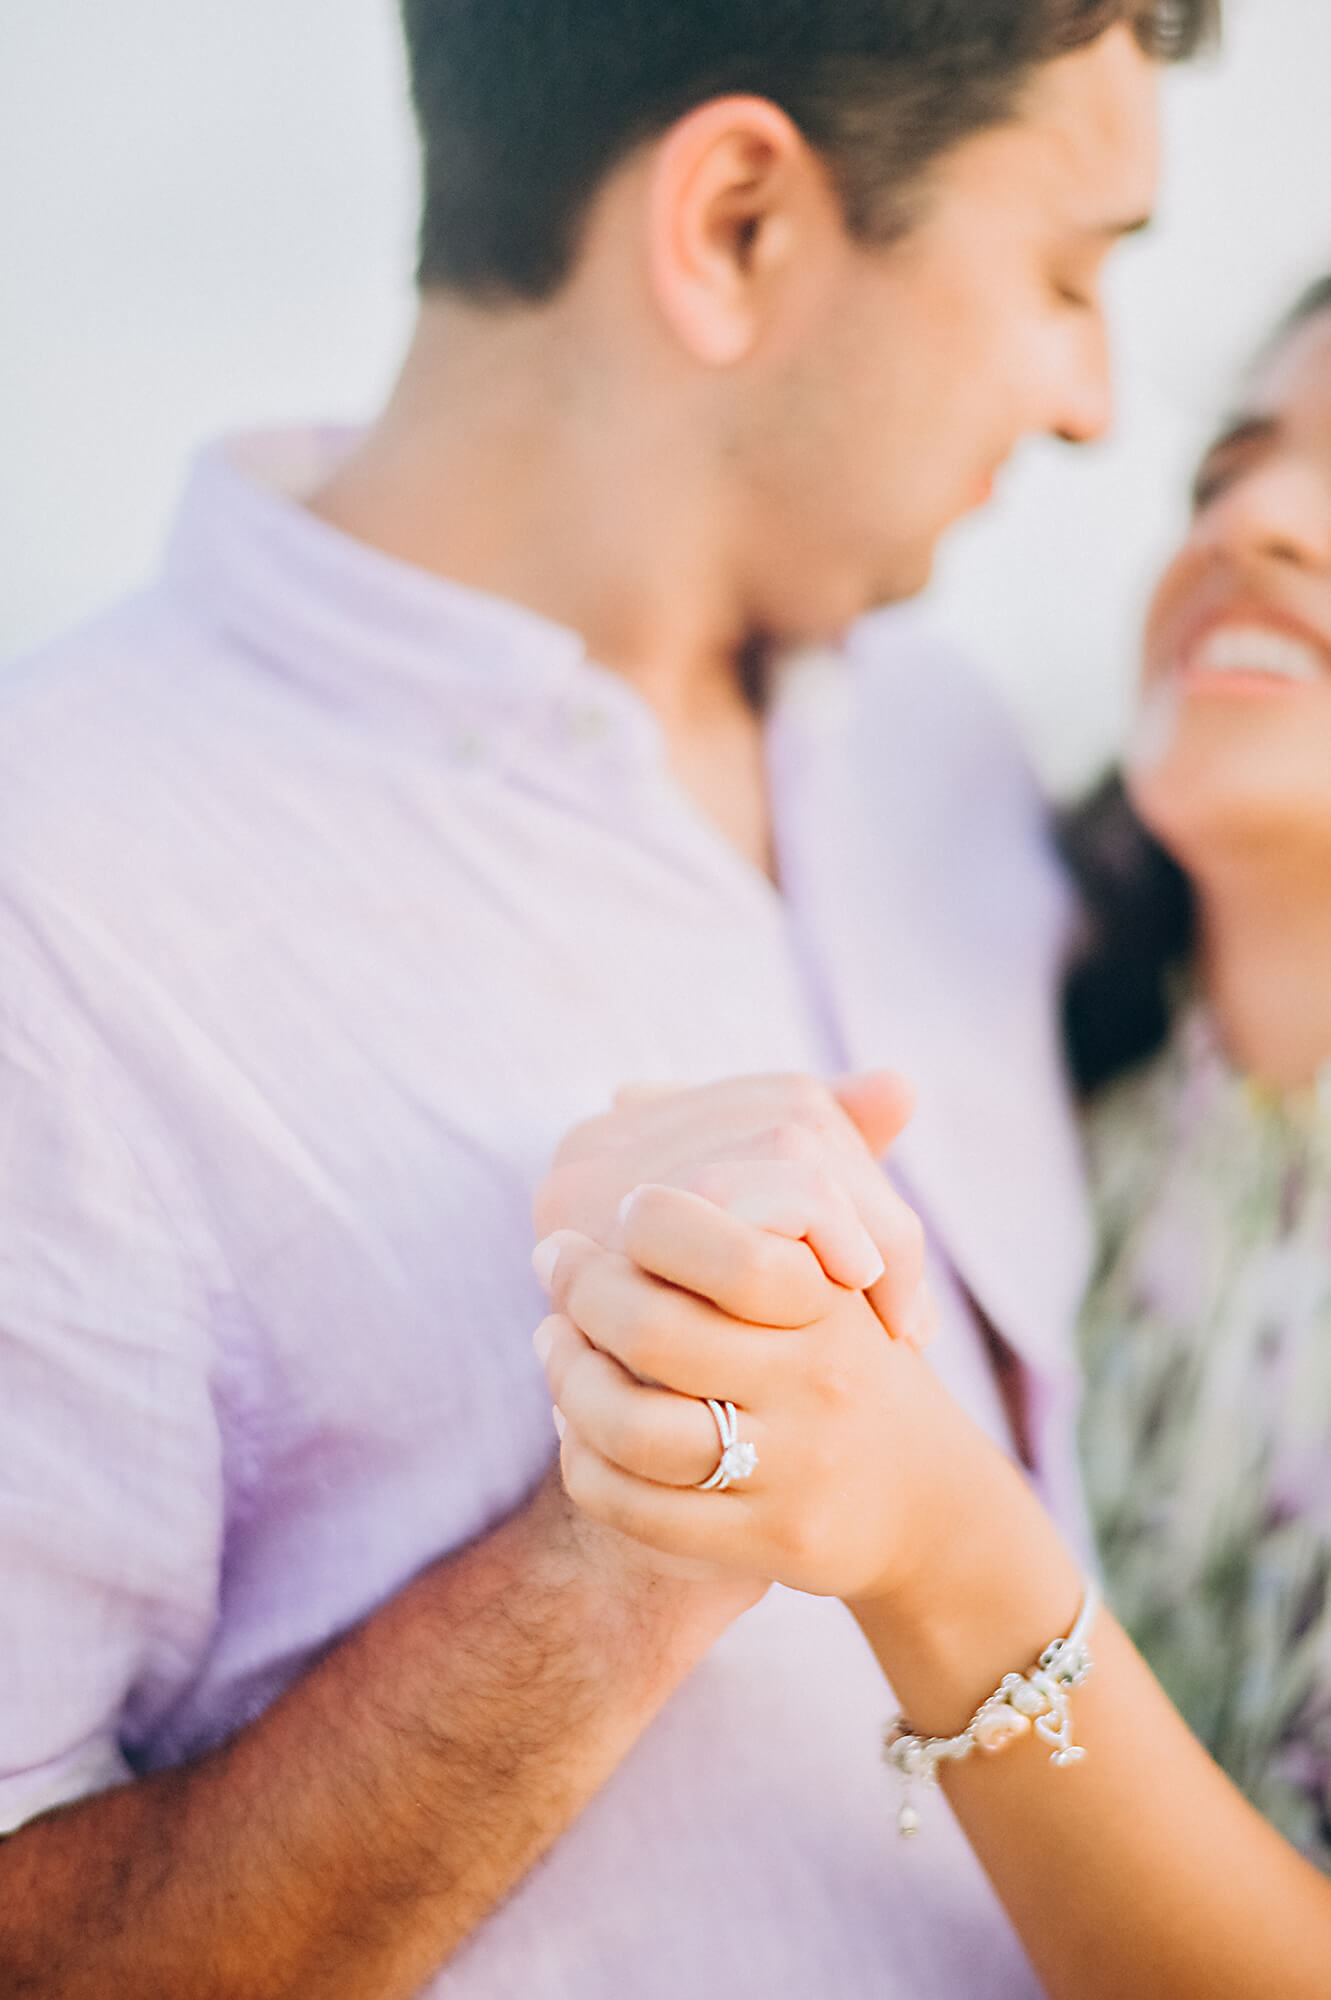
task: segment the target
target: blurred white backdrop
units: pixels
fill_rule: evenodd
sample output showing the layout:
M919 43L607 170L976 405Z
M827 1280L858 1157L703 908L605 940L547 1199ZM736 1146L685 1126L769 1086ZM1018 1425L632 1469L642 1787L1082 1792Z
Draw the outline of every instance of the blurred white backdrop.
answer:
M149 573L192 447L217 431L275 421L368 415L390 379L410 320L416 167L391 0L0 0L0 662L74 621ZM1220 61L1168 80L1167 175L1157 230L1122 254L1110 288L1121 386L1116 436L1088 452L1035 444L1010 468L994 507L951 537L930 596L931 616L976 655L1009 694L1050 783L1077 784L1110 752L1121 725L1141 604L1154 565L1180 523L1189 462L1253 343L1303 280L1331 265L1331 0L1231 0L1228 45Z

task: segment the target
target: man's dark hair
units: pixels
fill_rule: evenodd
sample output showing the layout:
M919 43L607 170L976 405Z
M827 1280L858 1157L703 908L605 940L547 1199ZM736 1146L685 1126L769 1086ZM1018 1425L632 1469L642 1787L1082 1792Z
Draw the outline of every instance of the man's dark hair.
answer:
M1121 20L1133 27L1144 49L1162 61L1187 57L1215 31L1221 0L403 0L403 13L425 169L418 281L485 299L538 301L554 294L573 266L591 199L608 173L636 147L706 100L730 93L756 94L780 106L829 163L855 234L887 240L907 226L925 170L963 138L1013 116L1023 88L1038 65L1088 44Z

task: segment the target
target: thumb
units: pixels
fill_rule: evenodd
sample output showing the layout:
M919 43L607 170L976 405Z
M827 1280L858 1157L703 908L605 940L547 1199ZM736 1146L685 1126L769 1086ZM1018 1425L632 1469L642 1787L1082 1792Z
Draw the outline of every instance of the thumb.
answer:
M860 1132L871 1153L878 1159L896 1140L914 1113L916 1101L912 1087L904 1078L894 1072L879 1070L841 1078L831 1084L832 1093Z

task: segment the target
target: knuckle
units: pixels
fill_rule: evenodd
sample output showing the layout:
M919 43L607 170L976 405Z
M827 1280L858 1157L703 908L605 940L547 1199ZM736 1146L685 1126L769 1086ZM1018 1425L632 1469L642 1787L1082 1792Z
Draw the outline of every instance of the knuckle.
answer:
M724 1280L728 1293L741 1302L756 1306L765 1300L778 1276L781 1262L781 1241L756 1228L738 1236L728 1245L724 1262Z
M819 1159L811 1159L804 1163L800 1173L800 1180L808 1199L822 1208L849 1209L853 1211L853 1206L842 1185L827 1168L825 1157L820 1155Z
M830 1100L826 1088L808 1075L794 1075L787 1080L785 1091L788 1114L802 1123L820 1126L827 1118Z
M855 1371L848 1367L844 1358L835 1348L829 1346L820 1357L820 1365L812 1375L811 1390L823 1418L835 1420L856 1407L857 1387Z
M795 1126L783 1140L788 1153L768 1170L784 1198L811 1212L820 1209L835 1196L836 1182L826 1169L826 1151L822 1144L805 1126Z
M793 1118L786 1118L774 1124L767 1135L766 1146L772 1157L780 1161L809 1164L817 1157L816 1142L808 1128Z
M733 1190L733 1175L729 1167L718 1163L712 1163L698 1169L689 1176L688 1185L689 1191L719 1207L725 1207L731 1198Z
M817 1546L817 1533L813 1507L802 1507L797 1509L782 1510L770 1524L768 1531L769 1538L784 1567L795 1567L807 1563Z
M843 1177L828 1172L820 1174L820 1184L824 1191L829 1206L834 1209L838 1216L854 1222L863 1222L862 1203L860 1198L865 1192L863 1183L852 1168Z

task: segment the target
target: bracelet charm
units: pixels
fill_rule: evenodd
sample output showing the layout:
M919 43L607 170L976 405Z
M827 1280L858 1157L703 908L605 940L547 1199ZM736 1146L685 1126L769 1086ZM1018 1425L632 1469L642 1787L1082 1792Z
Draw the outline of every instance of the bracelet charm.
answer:
M944 1762L965 1760L977 1749L994 1754L1032 1732L1051 1747L1051 1763L1062 1769L1083 1760L1086 1750L1074 1742L1070 1693L1087 1679L1093 1665L1087 1638L1101 1603L1095 1582L1088 1582L1079 1615L1069 1635L1051 1642L1028 1673L1008 1673L994 1692L981 1704L963 1731L952 1737L922 1737L899 1715L884 1735L884 1758L903 1780L904 1796L897 1827L903 1837L915 1836L922 1824L911 1798L911 1785L937 1786Z

